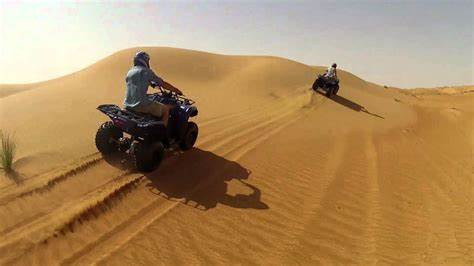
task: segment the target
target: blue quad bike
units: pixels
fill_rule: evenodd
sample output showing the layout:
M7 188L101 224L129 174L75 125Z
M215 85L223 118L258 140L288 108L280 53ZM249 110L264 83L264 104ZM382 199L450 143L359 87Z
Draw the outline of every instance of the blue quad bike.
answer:
M104 123L99 127L95 137L96 148L104 155L109 155L116 152L124 152L130 154L136 167L140 171L148 172L157 168L163 159L166 150L178 148L184 151L191 149L195 143L198 136L198 128L197 124L188 120L198 114L197 108L193 105L194 101L179 95L175 93L166 91L160 88L160 92L148 95L150 100L174 106L170 111L168 127L165 127L162 120L149 114L140 113L127 108L123 109L116 105L110 104L99 105L97 109L109 117L111 120Z
M328 79L324 77L325 76L320 74L314 82L312 86L312 88L315 92L319 88L323 90L324 91L326 96L330 98L334 95L336 95L339 89L339 80L335 79Z

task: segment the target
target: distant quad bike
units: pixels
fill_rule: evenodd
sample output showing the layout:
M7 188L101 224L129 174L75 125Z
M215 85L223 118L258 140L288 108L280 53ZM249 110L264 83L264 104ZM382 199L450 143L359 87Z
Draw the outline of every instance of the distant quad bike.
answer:
M325 91L325 95L330 98L334 95L336 95L339 89L339 80L335 79L328 79L322 75L318 75L317 79L313 82L312 88L315 92L319 88Z
M119 151L127 153L131 155L138 170L146 172L151 171L158 167L164 157L165 150L178 147L183 151L191 149L195 143L198 135L198 127L195 122L188 121L190 117L195 117L198 113L197 108L193 105L194 101L171 92L167 92L160 88L160 92L148 95L150 100L160 102L164 104L170 104L176 106L170 110L168 130L164 125L162 120L151 115L137 112L127 108L122 110L118 105L109 104L99 105L97 109L107 115L111 120L104 123L100 126L96 134L95 141L97 149L104 155L108 155Z

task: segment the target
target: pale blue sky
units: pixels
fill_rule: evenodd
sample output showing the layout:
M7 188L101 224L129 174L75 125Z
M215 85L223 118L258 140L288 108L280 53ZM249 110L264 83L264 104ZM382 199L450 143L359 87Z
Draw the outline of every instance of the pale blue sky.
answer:
M118 50L135 46L166 46L192 49L225 54L272 55L288 58L312 65L328 65L335 61L341 67L367 80L386 85L405 87L424 87L450 85L473 84L473 15L473 1L246 1L182 1L178 2L160 1L125 1L120 3L107 1L22 3L0 0L0 83L22 83L45 80L77 71Z

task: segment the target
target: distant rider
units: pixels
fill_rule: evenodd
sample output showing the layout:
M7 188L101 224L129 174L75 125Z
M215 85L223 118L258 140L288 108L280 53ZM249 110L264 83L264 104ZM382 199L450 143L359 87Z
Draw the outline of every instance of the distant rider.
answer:
M332 66L327 69L324 75L327 81L331 81L338 80L336 68L337 68L337 64L335 63L333 63Z
M168 83L156 75L150 67L149 63L150 57L146 52L140 51L134 56L133 67L128 72L126 78L126 95L124 103L125 107L141 113L148 113L163 120L165 127L168 124L169 112L172 107L171 105L165 105L161 103L149 100L147 94L148 86L152 85L156 86L160 86L167 90L174 92L182 96L182 93L179 89Z

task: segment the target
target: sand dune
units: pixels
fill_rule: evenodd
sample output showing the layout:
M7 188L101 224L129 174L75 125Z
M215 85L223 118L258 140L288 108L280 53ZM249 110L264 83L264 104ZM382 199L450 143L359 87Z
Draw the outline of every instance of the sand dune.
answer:
M474 264L473 184L472 165L474 112L472 86L454 89L420 90L402 90L378 86L340 70L341 88L338 96L331 100L310 90L315 75L324 70L282 58L249 56L227 56L170 48L143 48L151 54L154 69L196 101L200 112L196 121L201 129L196 149L183 153L169 153L161 168L149 174L135 172L126 156L104 158L96 152L93 140L96 129L106 118L94 108L103 102L120 104L124 95L124 76L130 65L130 60L138 48L118 52L76 73L43 83L0 87L0 119L3 130L13 132L19 146L14 175L0 175L0 264L149 264L158 262L165 264L316 264Z
M22 85L7 84L3 84L5 85L0 85L0 98L1 98L17 93L28 90L29 89L33 87L29 84L24 84L26 85L20 84Z

